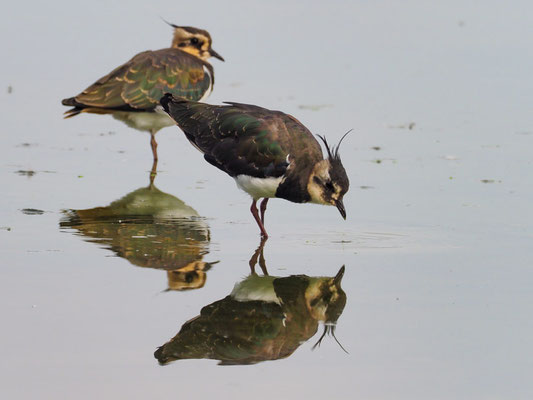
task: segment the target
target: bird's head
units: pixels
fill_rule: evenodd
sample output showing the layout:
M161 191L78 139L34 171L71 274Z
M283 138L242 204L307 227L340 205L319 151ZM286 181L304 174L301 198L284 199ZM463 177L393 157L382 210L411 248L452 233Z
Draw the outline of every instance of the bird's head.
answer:
M346 295L341 286L341 282L346 268L343 265L334 277L325 277L311 278L310 283L306 290L305 295L307 306L314 319L327 323L332 324L336 323L342 312L346 303Z
M214 57L224 61L223 57L219 55L216 51L212 49L212 40L210 34L205 30L192 27L182 26L177 26L167 22L167 23L174 28L174 34L171 47L176 48L193 55L205 61L211 57Z
M205 284L207 276L206 271L208 271L213 263L207 263L201 260L197 260L179 269L167 271L168 285L168 290L174 290L179 291L202 288Z
M325 336L329 334L334 338L344 351L346 351L338 341L335 336L335 329L337 321L342 313L346 304L346 295L341 287L341 283L345 270L343 265L334 277L320 278L316 281L311 283L305 293L307 304L313 317L324 323L324 330L320 338L313 348L319 346Z
M331 148L324 137L318 136L323 142L326 148L328 154L327 158L317 163L314 167L310 175L307 187L309 193L311 197L311 202L320 204L336 206L343 218L346 219L346 213L343 202L343 197L349 188L349 180L340 158L339 151L339 147L346 134L341 139L336 147Z

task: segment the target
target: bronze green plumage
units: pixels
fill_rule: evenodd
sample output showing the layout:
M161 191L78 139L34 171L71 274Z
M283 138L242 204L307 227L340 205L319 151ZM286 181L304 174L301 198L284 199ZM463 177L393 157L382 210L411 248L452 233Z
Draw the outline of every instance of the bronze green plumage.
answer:
M174 196L159 190L151 182L150 186L138 189L104 207L66 211L60 223L61 229L68 229L86 240L111 251L117 256L125 259L135 266L165 270L168 282L168 290L200 289L206 282L206 273L212 265L202 259L209 251L210 238L209 227L193 208Z
M128 61L98 80L76 96L62 100L62 104L74 107L65 113L65 118L70 118L81 113L110 114L134 128L150 132L154 161L158 160L154 135L157 131L166 126L170 126L174 123L164 114L156 112L160 98L166 93L197 101L207 98L214 85L214 69L206 60L210 57L223 58L211 48L211 37L207 31L190 27L180 27L173 25L174 29L174 36L171 47L153 51L146 51L138 54Z
M170 93L193 100L198 100L202 98L214 81L213 73L211 76L204 72L204 67L212 71L211 65L183 51L169 48L155 51L148 51L138 54L129 61L102 78L73 98L63 100L63 105L71 105L76 108L67 111L67 117L71 117L82 112L99 112L95 109L123 111L153 111L158 104L161 97L166 93Z
M339 155L339 145L331 148L324 138L319 136L323 142L327 152L327 158L324 157L320 144L306 127L294 117L280 111L269 110L258 106L228 102L224 105L210 105L175 97L167 93L159 102L185 134L189 141L203 153L205 160L234 178L238 186L252 197L251 211L260 229L262 236L268 237L264 224L264 216L269 198L281 198L297 203L315 203L336 206L344 220L347 216L342 199L349 188L349 180ZM261 217L255 204L261 197Z
M342 313L346 303L346 295L340 285L345 270L343 266L334 277L311 277L304 275L294 275L286 277L260 276L253 274L236 285L231 294L222 299L203 307L199 315L184 323L177 335L154 352L155 358L162 364L185 359L210 359L219 360L221 365L244 365L289 357L303 343L311 338L318 330L319 322L324 322L324 331L317 344L318 345L326 334L334 335L336 322Z

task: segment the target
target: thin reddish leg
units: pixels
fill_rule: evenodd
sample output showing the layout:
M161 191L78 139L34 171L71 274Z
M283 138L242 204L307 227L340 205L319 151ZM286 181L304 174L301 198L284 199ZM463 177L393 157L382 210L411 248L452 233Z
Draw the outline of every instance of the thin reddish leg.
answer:
M256 200L254 199L251 206L250 210L256 221L261 231L262 236L265 236L263 237L268 238L268 235L261 221L259 216L258 211L256 204Z
M267 205L269 198L264 198L261 203L260 206L261 217L261 221L264 227L265 222L264 217L266 209L267 209Z
M156 163L158 161L157 148L157 143L155 139L155 132L151 131L150 134L151 134L151 138L150 142L153 154L153 159Z
M256 274L255 270L255 266L259 259L259 265L264 275L267 276L268 272L266 266L266 262L264 256L264 246L267 239L266 237L262 237L261 240L260 244L254 253L249 261L249 264L251 271L252 274Z
M150 172L150 187L152 187L154 183L155 178L157 174L157 167L158 161L154 159L153 162L152 168Z

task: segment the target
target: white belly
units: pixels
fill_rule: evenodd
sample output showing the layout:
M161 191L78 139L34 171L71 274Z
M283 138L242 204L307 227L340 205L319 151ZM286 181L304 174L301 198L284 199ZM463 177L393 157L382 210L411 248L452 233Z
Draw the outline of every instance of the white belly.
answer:
M260 178L252 177L245 175L239 175L234 178L236 182L238 187L252 196L256 200L262 198L274 198L278 187L284 177L272 178L274 177L266 178Z
M132 128L143 131L151 131L156 132L165 127L172 126L176 124L166 113L154 112L127 112L121 111L112 113L114 118L123 122Z

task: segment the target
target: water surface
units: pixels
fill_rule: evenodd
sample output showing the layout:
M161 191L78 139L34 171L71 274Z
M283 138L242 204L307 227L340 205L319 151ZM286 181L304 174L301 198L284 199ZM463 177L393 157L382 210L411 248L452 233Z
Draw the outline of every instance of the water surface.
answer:
M160 398L172 396L203 398L234 398L491 399L528 399L533 396L532 247L532 103L533 37L530 2L360 2L212 2L202 3L148 2L73 4L59 1L40 4L12 4L5 12L0 39L5 56L1 68L2 141L0 171L3 193L0 210L2 389L5 398ZM289 344L278 359L246 365L219 366L218 361L199 357L160 365L153 352L172 339L188 321L222 301L253 274L249 264L261 243L246 194L238 191L231 179L205 162L176 127L158 132L160 162L154 183L150 184L151 155L148 135L131 129L107 116L83 115L63 121L61 99L73 95L139 51L168 46L172 33L159 16L175 23L208 28L225 63L213 60L217 81L209 102L247 102L291 113L312 130L335 142L349 129L354 129L340 149L352 186L344 201L349 218L343 222L335 208L271 200L266 221L270 237L254 271L262 278L262 262L270 276L286 281L334 277L344 264L342 287L347 302L337 320L335 335L347 354L330 334L313 350L323 331L323 319L301 313L299 308L262 310L270 318L271 349L283 341ZM283 313L303 322L283 326Z

